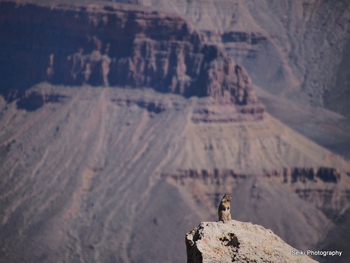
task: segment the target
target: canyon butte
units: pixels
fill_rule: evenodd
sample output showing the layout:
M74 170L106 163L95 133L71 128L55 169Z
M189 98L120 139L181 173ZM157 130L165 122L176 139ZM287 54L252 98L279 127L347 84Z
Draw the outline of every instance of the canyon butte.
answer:
M179 1L76 1L0 1L0 215L0 262L182 262L186 261L185 233L203 221L217 221L216 209L223 192L232 194L232 219L259 224L271 230L296 249L331 249L344 250L341 258L314 258L321 262L348 262L350 186L350 156L348 66L349 25L350 11L347 1L296 0L270 1Z

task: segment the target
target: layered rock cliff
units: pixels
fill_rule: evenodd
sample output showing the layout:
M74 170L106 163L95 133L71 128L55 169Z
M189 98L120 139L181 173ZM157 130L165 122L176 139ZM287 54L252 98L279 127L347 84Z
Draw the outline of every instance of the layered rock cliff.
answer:
M350 158L350 141L348 120L341 119L328 109L335 111L349 117L350 109L348 101L350 97L349 88L349 61L350 39L349 21L350 15L350 2L342 0L325 1L315 0L249 0L245 1L235 0L194 0L190 1L178 0L169 1L165 0L114 0L118 2L125 2L155 8L182 15L194 25L196 29L217 31L222 40L229 55L234 57L235 61L246 68L255 84L269 93L268 99L260 98L266 107L268 112L289 126L321 145L336 153ZM312 117L307 117L311 110Z
M276 169L272 171L265 171L256 176L263 178L278 187L279 184L286 185L301 199L315 206L326 215L329 219L333 220L340 216L350 205L350 193L348 189L349 179L346 173L341 173L334 168L326 167L311 167L309 168L303 167L297 168L288 168ZM237 186L247 179L255 177L248 173L240 172L228 169L200 169L196 170L180 170L174 174L163 174L163 176L170 179L179 186L192 185L194 181L205 181L208 185L215 184L218 189L225 186L223 185L229 181L231 186ZM224 191L224 187L220 190Z
M199 29L220 31L227 50L240 63L246 67L253 78L254 82L271 93L293 98L294 103L301 102L328 108L349 116L348 92L349 80L349 58L350 32L349 28L350 8L350 1L338 0L329 1L311 0L283 0L253 1L225 0L195 0L191 1L175 0L170 2L166 0L137 0L133 1L115 0L119 2L124 2L156 8L183 15Z
M187 21L178 16L151 10L140 10L120 5L90 5L86 7L72 6L61 6L49 7L26 4L22 5L11 2L1 2L1 43L3 60L1 73L5 83L5 89L24 89L33 83L45 80L55 83L78 85L88 84L96 86L128 86L134 88L151 87L158 91L181 94L186 97L195 96L203 97L208 96L214 98L214 104L250 105L249 109L239 109L237 113L263 113L264 108L259 104L247 72L226 54L224 47L218 43L210 33L201 33L193 29ZM253 105L259 105L256 110Z
M185 257L182 234L197 222L215 215L218 192L233 192L236 202L232 204L233 218L261 224L271 229L289 243L300 249L313 248L332 225L332 213L338 217L349 205L349 168L343 160L299 135L269 116L255 97L248 74L233 60L227 57L226 52L218 42L222 34L212 31L198 32L179 16L149 9L115 4L89 4L85 6L53 5L48 7L31 4L23 5L2 1L0 20L1 89L7 100L0 97L0 170L0 196L2 205L0 247L0 262L42 261L53 262L151 262L158 261L183 262ZM230 29L222 36L227 43L250 44L257 46L268 42L259 34ZM28 89L33 84L43 80L47 81ZM170 231L175 224L179 232ZM142 87L153 84L153 90Z

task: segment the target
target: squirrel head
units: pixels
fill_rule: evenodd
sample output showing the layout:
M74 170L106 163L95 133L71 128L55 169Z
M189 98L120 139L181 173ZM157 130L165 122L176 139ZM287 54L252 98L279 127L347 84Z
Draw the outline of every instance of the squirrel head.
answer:
M231 201L232 199L232 197L230 195L226 194L225 194L222 199L222 201Z

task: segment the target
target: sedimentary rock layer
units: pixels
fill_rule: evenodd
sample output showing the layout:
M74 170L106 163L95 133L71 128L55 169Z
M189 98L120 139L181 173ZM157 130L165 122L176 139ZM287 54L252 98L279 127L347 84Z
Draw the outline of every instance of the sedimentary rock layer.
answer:
M158 91L181 94L185 96L212 96L219 104L253 105L259 104L246 71L227 55L223 46L219 44L211 34L198 32L184 19L178 16L151 10L140 10L120 5L91 5L87 7L69 6L46 7L32 4L20 5L10 2L0 2L2 13L0 20L1 38L0 44L3 51L3 67L1 73L7 87L16 89L25 88L38 81L46 80L55 83L78 85L85 84L111 86L118 85L134 87L151 87ZM260 104L258 111L265 111Z

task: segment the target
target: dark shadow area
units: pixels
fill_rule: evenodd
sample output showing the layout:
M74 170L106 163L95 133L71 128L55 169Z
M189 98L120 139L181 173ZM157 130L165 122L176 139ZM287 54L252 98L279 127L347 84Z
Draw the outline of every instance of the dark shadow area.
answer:
M41 107L46 103L51 102L57 102L55 103L62 101L60 100L64 98L67 96L64 96L56 94L48 95L44 95L36 92L32 92L24 96L20 97L16 104L18 109L24 109L28 111L34 111Z

